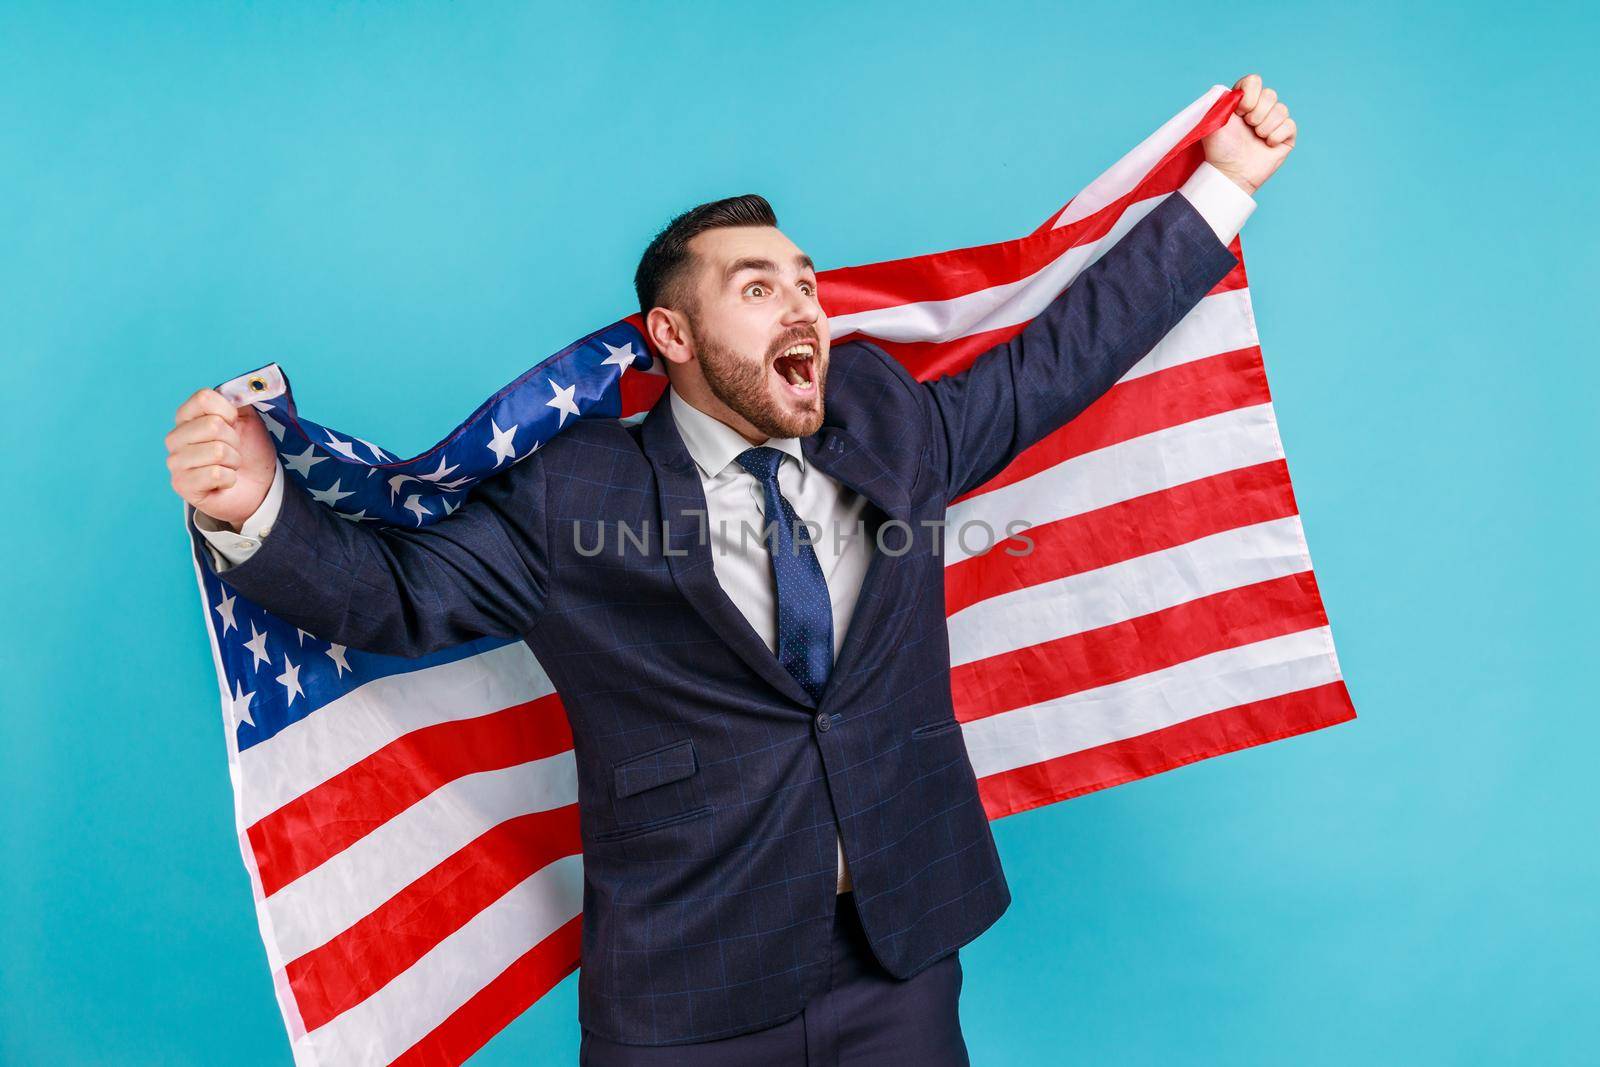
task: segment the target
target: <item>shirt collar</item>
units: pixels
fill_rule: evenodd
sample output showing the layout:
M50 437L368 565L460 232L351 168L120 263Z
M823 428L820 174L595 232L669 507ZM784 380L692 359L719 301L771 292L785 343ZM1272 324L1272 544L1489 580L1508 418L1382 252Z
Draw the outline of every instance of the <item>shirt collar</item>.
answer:
M753 446L733 428L695 407L669 386L669 403L675 422L689 454L705 479L714 478L742 453ZM805 461L799 437L769 438L764 444L792 456L804 471Z

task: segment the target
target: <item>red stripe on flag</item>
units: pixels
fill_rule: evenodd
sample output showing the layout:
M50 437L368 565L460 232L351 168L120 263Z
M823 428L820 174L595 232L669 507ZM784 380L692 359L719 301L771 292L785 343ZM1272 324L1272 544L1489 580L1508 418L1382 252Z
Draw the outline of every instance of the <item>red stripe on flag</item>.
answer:
M928 381L965 370L989 350L1010 340L1025 329L1027 322L966 335L948 341L926 342L879 340L863 334L845 338L841 343L854 339L869 340L881 347L898 361L917 381ZM1208 292L1208 296L1245 288L1242 263ZM1236 237L1233 247L1236 255L1238 242Z
M1098 241L1110 231L1121 209L1114 213L1102 212L1064 228L983 246L932 253L885 262L828 270L818 275L818 296L829 318L895 308L910 303L923 303L956 299L998 286L1018 283L1038 273L1075 248ZM1121 205L1174 191L1181 182L1130 194Z
M965 722L1108 685L1231 648L1328 625L1313 574L1307 571L1212 594L1149 614L954 667L951 673L956 716Z
M946 342L902 342L873 340L906 368L909 373L919 381L927 381L965 370L984 352L1013 338L1025 328L1026 322L971 334Z
M1174 165L1176 160L1192 160L1188 165L1189 172L1203 160L1203 146L1192 149L1188 146L1197 144L1203 137L1226 124L1243 95L1243 89L1233 89L1221 95L1208 109L1205 115L1160 160L1153 164L1146 178ZM1034 232L1038 233L1049 230L1072 202L1077 200L1075 195L1066 205L1051 214Z
M1018 537L999 542L987 552L945 567L946 614L952 614L990 597L1091 570L1194 541L1202 537L1296 514L1286 463L1276 460L1214 475L1030 528L1025 534L1034 544L1026 554L1010 554L1028 548Z
M1059 228L1049 228L1059 212L1030 235L1010 241L859 266L829 270L819 275L819 294L829 317L895 307L908 303L951 299L1031 276L1071 248L1090 243L1105 235L1130 204L1175 191L1205 158L1199 140L1226 122L1239 89L1220 96L1205 116L1129 192L1086 217Z
M984 245L826 271L818 275L818 295L829 317L884 310L905 305L956 299L1002 285L1014 284L1031 277L1077 247L1092 244L1107 235L1128 205L1175 192L1189 174L1176 169L1147 178L1121 199L1090 216L1058 229L1037 231L1025 237ZM1197 157L1187 168L1191 172L1201 159Z
M576 916L531 949L469 999L436 1028L394 1061L390 1067L457 1067L578 966L581 952L581 916Z
M618 382L620 407L619 417L626 418L649 410L667 386L666 375L631 367L624 367ZM643 315L637 311L618 320L629 325L639 332L643 341L642 348L656 360L654 367L662 365L651 347L645 328Z
M424 727L403 736L256 822L248 831L265 895L270 895L342 851L441 786L469 774L509 767L571 750L573 741L560 697L552 695L486 715Z
M1242 253L1241 235L1236 235L1227 246L1237 260L1236 265L1224 278L1215 285L1208 295L1212 295L1223 292L1230 292L1247 289L1248 281Z
M578 807L571 805L516 817L493 827L322 946L287 964L286 973L307 1031L314 1030L371 996L480 912L537 871L559 859L581 852Z
M1185 363L1116 384L1076 417L1020 453L1004 470L977 488L950 503L956 503L1024 479L1074 457L1181 424L1271 401L1259 348L1251 347Z
M627 417L650 409L666 389L668 381L665 375L636 370L627 370L619 381L620 403L620 417Z
M979 789L990 820L1171 770L1182 765L1355 719L1355 714L1344 682L1339 681L1218 711L1131 738L1087 749L979 779Z

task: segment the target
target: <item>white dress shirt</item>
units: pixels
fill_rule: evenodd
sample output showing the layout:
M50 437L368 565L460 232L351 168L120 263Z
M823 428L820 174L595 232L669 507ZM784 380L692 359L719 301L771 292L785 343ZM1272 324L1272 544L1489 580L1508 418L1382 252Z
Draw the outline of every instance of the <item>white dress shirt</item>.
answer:
M669 402L675 423L697 468L706 499L707 523L715 574L722 587L769 649L776 652L776 593L768 547L759 534L765 520L761 483L734 460L751 445L732 428L694 407L669 388ZM838 656L870 557L870 542L860 525L865 499L806 462L797 437L764 442L786 454L778 469L779 488L800 519L822 530L813 547L826 580L833 613L833 651ZM1232 241L1256 206L1255 200L1209 163L1200 164L1180 189L1224 245ZM278 514L284 489L284 471L280 461L267 496L238 532L196 510L194 523L212 548L217 573L248 558L259 546ZM842 846L836 835L839 893L851 886Z

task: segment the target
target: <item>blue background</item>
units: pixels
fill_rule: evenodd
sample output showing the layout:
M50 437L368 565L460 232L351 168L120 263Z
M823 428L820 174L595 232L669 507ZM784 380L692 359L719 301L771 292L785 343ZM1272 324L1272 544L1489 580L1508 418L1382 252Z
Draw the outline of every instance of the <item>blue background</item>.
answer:
M996 823L1015 904L968 949L962 1017L975 1063L1593 1063L1597 936L1594 761L1597 448L1594 18L1575 6L1141 4L1131 19L1110 8L991 4L643 6L19 4L0 7L0 375L6 505L0 659L0 1060L8 1064L284 1064L290 1062L236 844L213 672L161 440L189 392L277 359L313 416L408 453L423 449L529 364L628 307L637 252L668 215L696 201L756 189L773 199L785 229L825 267L983 242L1022 232L1208 86L1257 70L1282 93L1303 133L1244 232L1269 372L1309 539L1360 720ZM576 977L569 978L476 1057L483 1065L576 1062Z

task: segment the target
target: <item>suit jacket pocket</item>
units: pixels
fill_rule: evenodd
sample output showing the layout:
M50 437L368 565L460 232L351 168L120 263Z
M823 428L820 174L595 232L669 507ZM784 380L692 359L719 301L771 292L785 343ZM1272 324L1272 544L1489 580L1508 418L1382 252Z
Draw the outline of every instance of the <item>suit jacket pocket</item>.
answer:
M615 832L639 831L681 820L688 813L705 806L705 790L692 740L684 738L630 757L614 765L612 786Z
M953 718L920 725L913 728L910 735L915 739L920 739L945 733L959 729L962 725L960 721Z

